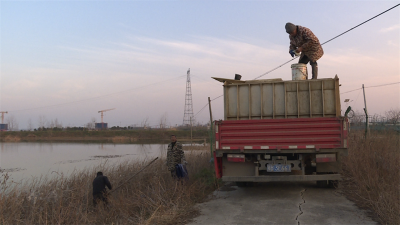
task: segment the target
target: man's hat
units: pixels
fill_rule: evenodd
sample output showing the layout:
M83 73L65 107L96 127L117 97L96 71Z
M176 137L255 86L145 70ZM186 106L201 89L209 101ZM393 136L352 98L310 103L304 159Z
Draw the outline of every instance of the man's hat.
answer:
M296 29L296 25L293 24L288 22L288 24L287 22L285 26L286 32L290 34L291 33Z

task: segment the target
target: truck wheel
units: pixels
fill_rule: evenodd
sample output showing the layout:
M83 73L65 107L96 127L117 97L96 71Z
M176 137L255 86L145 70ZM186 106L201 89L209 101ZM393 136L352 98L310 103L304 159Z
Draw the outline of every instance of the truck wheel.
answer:
M328 180L323 180L321 181L317 181L316 184L317 182L317 187L322 188L327 188L328 186Z
M247 183L245 182L236 182L236 185L239 187L246 187Z

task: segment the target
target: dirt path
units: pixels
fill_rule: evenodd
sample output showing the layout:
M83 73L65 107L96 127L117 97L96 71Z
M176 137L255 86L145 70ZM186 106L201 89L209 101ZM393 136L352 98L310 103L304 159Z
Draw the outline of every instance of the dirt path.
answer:
M225 186L219 191L213 193L213 199L207 202L197 205L200 210L201 215L193 220L192 225L207 224L314 224L378 224L367 216L366 212L360 209L353 203L340 194L334 189L317 188L313 182L297 183L285 182L287 183L265 183L250 187L238 187L233 184L229 184Z

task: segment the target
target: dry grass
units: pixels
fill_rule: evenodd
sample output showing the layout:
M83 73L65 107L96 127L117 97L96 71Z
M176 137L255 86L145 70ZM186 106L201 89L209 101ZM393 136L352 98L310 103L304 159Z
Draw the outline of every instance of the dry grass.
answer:
M343 191L348 197L362 207L371 209L381 223L386 224L400 224L400 197L399 193L400 187L400 143L399 134L393 131L379 132L372 132L366 140L362 131L357 131L350 134L350 139L349 154L344 163L344 175L345 179L343 183Z
M110 180L114 188L118 186L147 163L145 162L127 162L116 165L103 165L80 172L75 173L69 177L65 177L61 174L54 179L39 178L30 183L10 185L6 174L2 174L3 180L0 185L0 224L118 224L182 224L195 215L194 204L202 201L217 185L212 168L209 162L210 158L210 153L206 151L202 152L197 151L193 153L187 153L186 158L189 163L188 168L190 177L189 181L181 183L174 180L170 177L170 173L166 170L165 160L160 159L134 178L130 183L110 194L110 204L108 208L101 205L95 209L92 204L92 182L97 171L101 170Z

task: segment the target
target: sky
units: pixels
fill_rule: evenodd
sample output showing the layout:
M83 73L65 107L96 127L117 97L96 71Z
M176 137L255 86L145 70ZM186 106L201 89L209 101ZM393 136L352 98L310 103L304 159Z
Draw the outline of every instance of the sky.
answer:
M19 129L36 128L41 120L51 121L56 119L64 126L83 126L93 119L100 123L100 110L116 108L104 113L104 121L111 126L126 126L139 125L147 118L151 126L158 125L162 117L167 117L167 125L174 126L183 123L186 85L186 72L190 67L193 108L196 121L206 124L209 120L207 97L215 98L222 94L222 85L210 77L234 78L234 74L242 74L242 80L250 80L291 59L288 52L289 40L284 28L287 22L310 28L322 43L380 13L396 5L399 1L0 1L1 19L0 60L0 111L8 111L4 118L12 118L17 121ZM338 74L341 94L358 88L400 82L400 6L324 45L324 56L318 61L320 78L332 78ZM365 88L368 114L382 114L386 111L400 108L400 84ZM362 89L340 95L343 109L349 105L356 111L362 112L364 106ZM265 79L280 78L291 81L290 63L261 78ZM223 119L223 97L212 101L213 119ZM346 99L350 99L350 103L342 103Z

